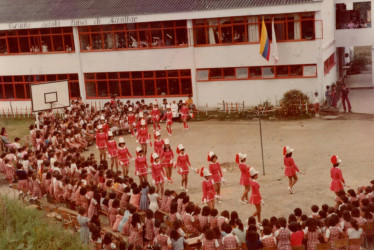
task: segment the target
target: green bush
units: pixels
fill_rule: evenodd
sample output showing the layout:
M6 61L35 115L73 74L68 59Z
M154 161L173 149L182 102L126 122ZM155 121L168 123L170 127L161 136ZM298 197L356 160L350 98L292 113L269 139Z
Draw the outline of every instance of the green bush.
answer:
M309 97L299 90L290 90L284 94L282 99L281 102L281 106L284 108L285 114L283 115L288 116L297 116L303 113L301 109L300 108L300 103L302 104L309 103Z
M62 228L62 226L56 222L51 222L48 220L43 212L32 208L26 208L24 203L4 196L0 197L0 249L36 249L40 250L55 249L86 249L80 242L78 234L72 234Z

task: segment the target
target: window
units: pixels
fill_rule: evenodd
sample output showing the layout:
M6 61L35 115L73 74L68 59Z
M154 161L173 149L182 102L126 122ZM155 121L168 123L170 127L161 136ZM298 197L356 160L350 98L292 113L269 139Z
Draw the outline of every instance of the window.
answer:
M357 2L344 4L344 3L340 4L336 4L336 29L348 29L371 28L371 1L364 1L362 2Z
M230 17L206 19L198 19L193 21L193 29L195 41L195 46L206 45L252 43L259 43L260 34L261 30L262 16L250 16L246 17ZM268 15L264 16L265 24L268 31L270 41L272 37L271 26L273 18L274 20L274 26L277 42L299 40L311 40L315 39L315 17L314 12L304 12L302 13L294 13L278 15Z
M9 54L23 54L44 53L48 53L52 52L56 53L68 53L74 51L73 33L71 27L66 28L49 28L39 29L17 30L0 31L0 55Z
M128 49L141 48L145 49L154 48L166 47L187 46L188 42L187 37L187 26L186 21L180 20L182 21L168 21L160 22L138 23L98 26L91 26L79 27L80 46L82 51L120 50Z
M330 55L329 58L326 59L324 63L324 73L325 75L329 73L331 69L335 66L335 53L334 53Z
M78 78L78 74L63 74L59 75L32 75L10 76L0 76L0 99L30 100L30 84L34 84L41 83L49 81L64 80L68 80L69 86L69 93L71 98L76 98L80 96L80 91Z
M316 65L280 65L278 66L254 66L248 67L226 68L199 69L197 69L197 81L217 81L230 80L267 79L297 78L302 78L317 77L317 70Z
M124 98L135 97L172 96L183 96L192 94L191 71L189 70L170 70L166 71L152 71L120 72L96 73L85 73L86 94L88 98L109 98L113 95Z

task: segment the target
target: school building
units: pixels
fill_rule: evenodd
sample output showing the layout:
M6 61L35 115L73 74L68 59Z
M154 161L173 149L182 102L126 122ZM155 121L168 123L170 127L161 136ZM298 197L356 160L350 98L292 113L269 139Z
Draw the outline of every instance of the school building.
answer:
M268 101L274 104L280 100L285 92L291 89L299 89L311 97L316 90L323 96L325 86L337 82L343 73L336 66L344 61L344 55L337 53L337 47L349 47L351 42L374 44L366 40L352 37L370 33L370 40L374 39L372 28L352 30L336 28L337 5L344 2L357 2L352 0L207 0L132 0L91 1L75 0L67 1L23 0L3 0L0 4L0 108L31 106L29 84L60 80L69 80L69 94L71 98L81 97L88 102L107 102L112 94L121 99L136 101L144 98L147 102L164 98L180 100L191 94L197 106L219 107L223 100L227 102L245 102L246 106L255 105ZM270 41L272 43L272 19L278 48L279 60L275 63L272 52L268 62L260 54L260 39L262 19L265 23Z

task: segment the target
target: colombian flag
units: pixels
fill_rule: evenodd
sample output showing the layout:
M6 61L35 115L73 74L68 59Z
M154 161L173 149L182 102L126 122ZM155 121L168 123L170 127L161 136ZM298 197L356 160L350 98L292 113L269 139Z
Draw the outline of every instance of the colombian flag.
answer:
M263 17L262 24L261 34L260 41L260 54L268 61L269 61L270 53L270 44L268 35L265 23Z

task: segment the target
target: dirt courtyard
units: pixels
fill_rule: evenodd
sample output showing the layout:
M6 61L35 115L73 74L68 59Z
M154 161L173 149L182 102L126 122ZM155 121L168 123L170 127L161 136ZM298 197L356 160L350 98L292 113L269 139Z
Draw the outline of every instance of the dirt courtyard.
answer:
M164 122L162 126L162 138L169 138L174 152L179 142L184 145L193 167L208 166L207 153L212 150L217 154L219 162L224 169L223 174L228 183L222 185L222 191L223 203L216 206L219 211L226 209L230 211L236 210L239 214L240 218L245 221L254 211L254 205L243 205L238 202L244 188L239 185L240 172L234 162L236 153L241 152L247 154L247 164L260 171L259 179L260 189L265 204L262 210L262 218L268 218L272 216L287 216L298 206L309 215L311 205L334 204L334 193L329 190L330 176L329 172L331 167L330 159L331 155L336 154L342 159L341 167L347 184L355 189L361 185L368 185L369 181L374 178L374 156L373 152L374 140L374 118L370 117L363 119L353 114L349 119L329 120L315 119L292 121L262 121L264 153L264 159L266 175L262 175L261 151L258 120L229 122L219 121L189 122L190 130L183 132L181 123L174 123L172 137L167 136ZM287 144L295 149L293 156L296 164L306 175L299 175L299 181L294 188L294 194L290 195L287 189L289 180L284 176L282 148ZM189 196L192 201L202 206L201 177L195 173L189 173ZM174 183L171 185L165 184L165 188L180 192L180 176L174 169L173 174ZM124 137L131 154L135 155L136 140L129 135ZM130 176L134 176L134 162L130 164ZM97 160L99 158L98 151L94 146L89 152L95 152ZM151 147L148 152L154 152ZM148 180L152 179L149 174ZM150 153L147 156L148 162Z

